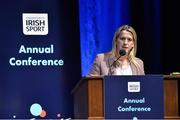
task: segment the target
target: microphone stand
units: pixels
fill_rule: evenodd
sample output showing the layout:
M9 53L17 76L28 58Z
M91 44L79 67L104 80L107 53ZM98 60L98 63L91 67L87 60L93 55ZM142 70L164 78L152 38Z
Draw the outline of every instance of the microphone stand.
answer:
M111 69L115 62L116 64L117 60L122 56L120 55L110 66L108 71L108 75L112 75L112 73Z
M108 71L108 75L112 75L112 70L111 69L115 62L117 62L118 59L122 56L126 55L126 51L123 49L122 48L119 52L119 56L120 55L110 66Z

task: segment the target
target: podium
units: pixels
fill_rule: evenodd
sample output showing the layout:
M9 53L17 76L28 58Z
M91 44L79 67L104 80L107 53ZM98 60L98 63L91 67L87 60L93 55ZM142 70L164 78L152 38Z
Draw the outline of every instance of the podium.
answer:
M81 79L77 84L73 90L74 100L74 118L77 119L103 119L104 117L104 108L103 97L104 99L103 92L103 76L98 76L96 77L86 77ZM167 119L180 119L179 114L179 110L178 87L178 80L180 79L180 75L164 75L164 82L163 80L164 86L164 118Z

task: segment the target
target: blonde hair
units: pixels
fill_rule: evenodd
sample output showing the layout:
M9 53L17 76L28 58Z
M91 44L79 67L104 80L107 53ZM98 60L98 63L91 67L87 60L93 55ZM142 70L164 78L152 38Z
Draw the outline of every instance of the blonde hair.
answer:
M128 61L129 59L130 63L132 63L137 67L139 67L139 65L136 61L135 59L137 48L137 36L136 32L133 27L132 27L128 25L124 25L120 27L119 27L115 33L113 39L112 48L111 53L114 55L116 55L117 39L122 31L124 30L130 32L133 36L134 47L133 47L128 55Z

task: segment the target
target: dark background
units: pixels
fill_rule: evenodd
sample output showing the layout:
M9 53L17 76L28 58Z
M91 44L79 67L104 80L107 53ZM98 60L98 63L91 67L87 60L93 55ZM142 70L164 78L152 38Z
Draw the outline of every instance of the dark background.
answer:
M160 10L158 15L160 23L160 28L158 28L157 27L155 23L156 13L154 6L155 0L149 1L151 0L140 0L136 1L131 1L131 5L132 23L135 27L137 30L138 38L140 39L138 42L138 48L137 55L141 57L144 61L145 65L145 69L146 73L151 74L169 74L173 72L179 72L180 70L179 61L180 63L179 52L179 26L180 28L179 18L180 14L178 14L179 8L177 0L161 0L159 4L160 4ZM160 30L160 36L157 36L155 32L158 29ZM161 67L160 68L155 66L154 67L154 63L159 63ZM161 41L156 41L157 37L159 37ZM158 51L158 54L160 51L160 55L156 56Z

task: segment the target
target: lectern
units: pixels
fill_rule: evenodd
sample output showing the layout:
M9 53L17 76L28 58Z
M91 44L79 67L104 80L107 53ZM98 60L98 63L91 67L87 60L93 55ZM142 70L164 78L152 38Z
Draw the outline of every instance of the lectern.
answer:
M75 87L72 92L73 92L74 100L74 118L79 119L81 118L86 119L103 119L104 117L104 110L103 95L103 76L99 76L95 77L85 77L80 80ZM164 100L164 118L167 119L180 119L179 114L179 108L178 89L178 82L180 79L180 75L164 75Z

